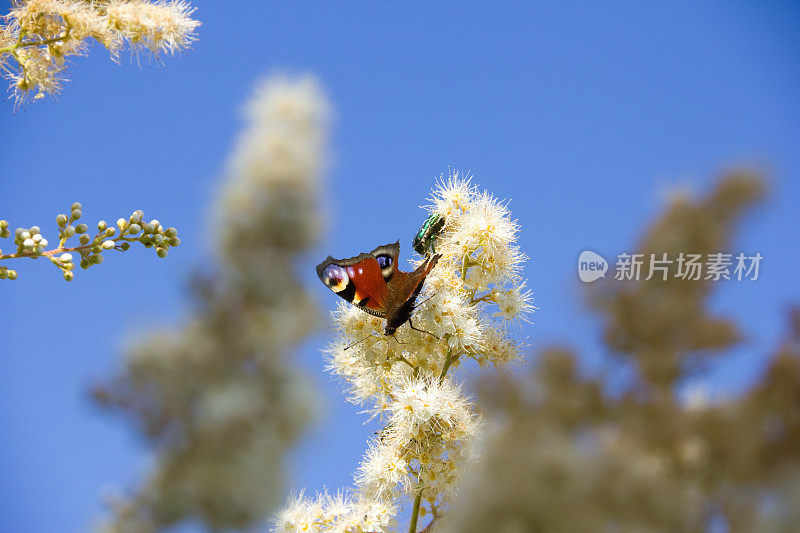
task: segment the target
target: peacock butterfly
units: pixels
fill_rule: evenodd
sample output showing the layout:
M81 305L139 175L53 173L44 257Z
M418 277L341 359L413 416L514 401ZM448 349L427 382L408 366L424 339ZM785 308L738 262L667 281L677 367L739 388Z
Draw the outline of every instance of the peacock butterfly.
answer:
M398 265L400 245L396 243L379 246L369 253L362 253L358 256L346 259L335 259L329 256L315 268L321 281L337 294L367 313L386 319L385 335L391 335L403 324L410 319L416 299L421 291L426 276L436 265L440 255L429 256L414 272L404 272L399 270Z

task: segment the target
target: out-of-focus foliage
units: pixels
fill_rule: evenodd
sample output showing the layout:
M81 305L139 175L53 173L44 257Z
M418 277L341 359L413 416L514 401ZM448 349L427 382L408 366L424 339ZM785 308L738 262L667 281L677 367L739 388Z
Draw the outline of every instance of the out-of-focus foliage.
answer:
M484 381L481 398L494 425L482 442L482 458L463 485L449 517L434 529L441 532L708 531L796 531L800 520L800 310L792 311L790 333L769 358L762 376L750 390L735 398L711 401L700 390L686 396L679 391L740 341L740 327L708 310L711 281L653 280L647 281L606 281L589 294L604 326L604 338L618 375L585 377L577 369L577 354L569 349L550 348L539 354L534 371L530 375ZM639 252L707 252L729 249L735 224L762 195L763 182L756 174L734 173L724 176L711 193L700 199L675 198L640 240Z
M155 466L149 478L128 497L112 503L115 516L106 530L125 532L151 532L185 519L198 519L214 529L250 526L269 513L282 495L281 461L308 421L314 404L314 394L288 361L292 348L318 324L318 318L305 289L296 277L293 261L314 242L318 234L318 195L325 143L327 104L314 79L307 77L290 79L279 77L261 83L247 109L248 124L232 155L213 218L221 258L218 272L194 284L195 310L185 324L144 336L129 348L119 375L94 391L98 402L130 415L155 448Z

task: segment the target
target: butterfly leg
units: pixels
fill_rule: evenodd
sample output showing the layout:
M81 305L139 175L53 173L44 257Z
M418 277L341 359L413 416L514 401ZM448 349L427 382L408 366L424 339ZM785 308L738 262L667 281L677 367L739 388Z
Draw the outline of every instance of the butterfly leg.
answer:
M432 333L425 330L419 329L414 326L413 323L409 317L408 322L412 330L413 330L429 334L438 340L442 340L441 339Z

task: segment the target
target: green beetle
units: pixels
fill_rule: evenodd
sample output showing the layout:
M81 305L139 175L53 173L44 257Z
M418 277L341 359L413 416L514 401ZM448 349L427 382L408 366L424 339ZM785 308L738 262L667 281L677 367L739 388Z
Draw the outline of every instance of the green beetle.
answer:
M426 219L413 239L413 249L422 256L435 253L435 241L442 231L445 225L445 220L444 216L437 214L433 214Z

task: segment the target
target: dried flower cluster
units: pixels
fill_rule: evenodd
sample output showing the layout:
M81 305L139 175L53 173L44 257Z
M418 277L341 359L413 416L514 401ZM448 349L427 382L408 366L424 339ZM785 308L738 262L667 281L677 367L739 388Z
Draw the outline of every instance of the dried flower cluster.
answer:
M370 315L349 304L341 304L334 316L338 336L327 350L330 371L347 381L350 400L365 407L385 424L377 439L371 443L356 475L356 490L349 497L322 495L309 499L302 496L293 499L275 518L275 530L288 532L313 531L362 532L395 531L397 513L405 502L411 502L411 528L415 531L418 516L430 515L433 523L446 511L456 481L470 457L470 447L480 424L478 412L447 372L468 357L483 365L505 366L520 359L520 345L513 330L514 321L525 320L534 307L519 273L526 258L515 244L518 228L505 204L472 186L469 179L453 173L436 187L428 212L446 221L432 236L432 246L441 257L437 267L429 274L412 319L414 326L428 333L401 326L394 336L382 336L383 320Z
M246 527L264 519L279 500L282 487L281 460L313 413L314 393L288 361L295 345L319 323L313 304L296 276L293 263L317 238L318 189L324 160L327 104L313 77L275 78L261 82L247 109L248 124L237 143L212 217L222 256L218 272L195 283L196 309L185 324L143 337L130 348L119 375L95 392L100 403L128 412L151 440L156 450L155 468L148 480L129 496L111 503L116 516L105 530L124 532L155 531L184 520L198 520L215 529Z
M5 23L0 26L0 67L11 82L11 89L18 103L31 94L37 99L60 90L69 56L86 54L91 38L108 48L113 60L117 60L120 52L126 45L134 51L147 50L157 59L162 53L172 54L189 47L195 39L195 31L200 23L190 17L194 9L184 0L155 1L139 0L14 0L12 9L3 18Z
M137 210L127 219L121 218L117 220L115 229L102 220L97 223L97 232L93 238L87 233L89 229L86 223L72 224L82 217L82 205L76 201L71 206L69 215L59 214L56 218L59 240L57 247L47 251L48 242L37 225L27 228L20 227L15 230L14 235L15 252L4 254L0 249L0 260L47 257L61 272L65 280L70 282L74 277L74 254L80 256L79 266L84 269L103 262L103 252L113 249L120 251L128 251L132 243L138 242L149 248L155 248L158 257L163 258L167 256L169 248L180 244L176 229L172 227L166 229L155 219L145 223L143 211ZM17 279L17 272L0 265L0 279ZM0 219L0 238L6 238L10 236L9 222ZM67 246L67 241L78 234L79 246Z
M550 348L539 355L534 373L514 379L485 380L481 397L489 420L478 463L464 479L452 511L436 531L449 532L679 531L784 532L797 530L800 476L800 310L793 311L791 333L772 356L765 357L765 370L753 387L735 398L712 398L700 388L704 372L742 337L737 325L712 313L708 300L713 284L707 281L653 279L645 282L606 280L591 293L591 301L603 320L606 351L613 356L607 375L581 376L573 350ZM744 172L726 175L710 194L695 200L675 197L638 245L641 252L703 252L728 248L736 221L762 195L762 181L755 175Z

